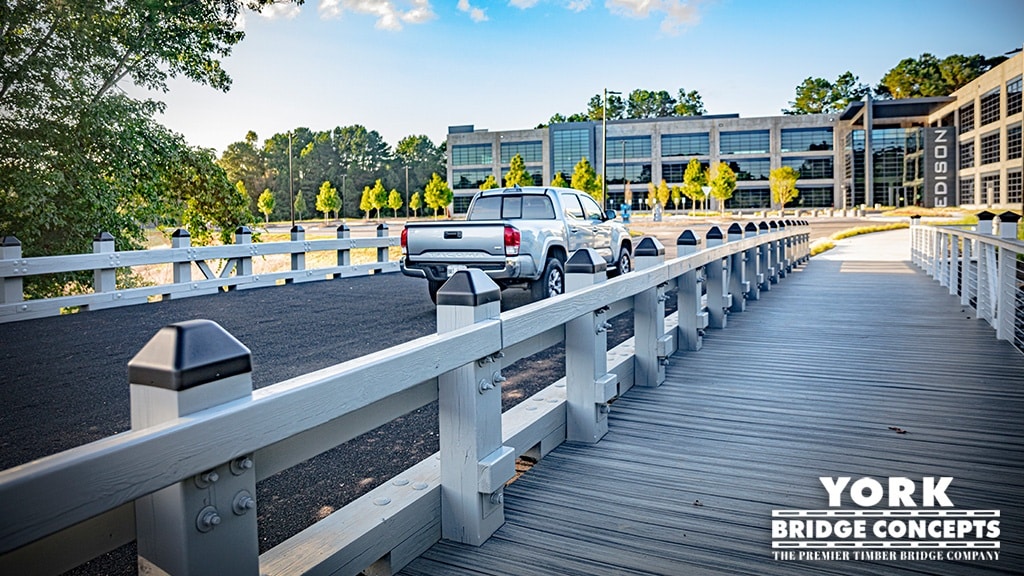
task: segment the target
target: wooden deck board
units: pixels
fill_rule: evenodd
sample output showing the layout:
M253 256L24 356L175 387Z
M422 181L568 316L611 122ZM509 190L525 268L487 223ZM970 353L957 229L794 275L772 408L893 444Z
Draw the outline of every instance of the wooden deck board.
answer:
M506 524L480 548L441 542L406 568L404 574L912 574L1024 573L1024 357L928 277L880 250L876 259L854 249L846 258L816 259L731 318L726 330L708 330L702 351L675 355L667 371L667 382L657 389L634 388L613 405L609 434L596 446L562 445L506 490ZM778 562L772 559L770 524L772 509L827 509L827 497L818 476L887 477L953 476L947 494L957 509L1000 509L1000 560L993 562L885 561ZM908 431L898 435L890 426Z

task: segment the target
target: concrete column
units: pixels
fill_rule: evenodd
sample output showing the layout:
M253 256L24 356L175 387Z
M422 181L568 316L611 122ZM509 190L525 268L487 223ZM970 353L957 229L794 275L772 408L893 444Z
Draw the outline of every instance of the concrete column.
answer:
M730 312L745 312L746 295L749 291L749 283L746 279L746 251L742 251L729 256L728 261L729 275L728 292L732 294L732 303L730 307ZM732 223L727 232L729 242L736 242L742 240L744 235L743 228L737 223Z
M607 416L610 410L609 403L617 394L618 376L607 371L607 332L610 327L602 310L587 313L568 322L565 327L567 416L566 439L571 442L596 443L608 432ZM567 293L577 291L602 283L606 280L606 262L592 247L575 251L565 265Z
M2 236L0 239L0 260L17 260L20 262L15 262L15 273L22 270L27 271L27 262L21 262L22 251L21 242L14 236ZM0 304L9 304L17 302L22 302L24 298L23 279L21 276L11 276L2 278L2 290L0 290Z
M461 367L438 377L441 468L441 506L442 538L478 547L504 523L503 502L503 485L515 475L515 450L502 444L501 421L501 366L499 353ZM458 271L442 286L437 295L437 333L442 334L483 321L498 318L500 314L500 291L497 285L480 269Z
M254 462L251 455L245 455L136 500L135 507L139 571L145 574L200 575L259 575L259 563ZM217 324L207 320L192 320L163 327L128 364L130 388L132 430L139 430L169 422L196 412L252 396L251 355L248 349Z
M665 283L638 293L634 298L635 372L634 383L639 386L653 387L661 384L665 379L665 365L671 344L671 336L665 336ZM639 243L634 253L638 271L650 268L665 262L665 248L655 237L644 237Z
M713 328L725 328L727 324L727 311L731 306L731 298L727 291L728 283L728 270L725 263L728 259L713 260L705 266L705 275L707 279L707 307L709 318L709 326ZM724 244L724 236L720 228L713 225L706 234L707 247L710 248Z
M678 319L679 349L693 351L699 350L702 346L702 339L704 332L708 325L708 315L701 305L702 295L702 287L697 269L695 268L678 276L677 301ZM677 239L677 256L681 257L695 254L700 248L700 241L691 230L685 230Z

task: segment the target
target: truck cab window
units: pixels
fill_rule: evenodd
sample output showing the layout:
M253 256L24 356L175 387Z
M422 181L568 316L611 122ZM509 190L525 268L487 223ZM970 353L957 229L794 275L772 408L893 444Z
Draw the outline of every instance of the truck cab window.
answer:
M584 220L584 212L577 196L569 194L563 194L561 197L566 215L572 218L580 220Z

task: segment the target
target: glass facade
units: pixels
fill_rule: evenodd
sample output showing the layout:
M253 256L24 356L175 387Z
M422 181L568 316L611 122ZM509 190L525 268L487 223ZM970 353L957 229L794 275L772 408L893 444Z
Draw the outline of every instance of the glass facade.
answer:
M551 131L553 159L552 166L553 174L562 173L566 181L570 180L577 163L583 158L591 159L591 136L592 130L588 128L576 128L555 130ZM599 171L599 167L591 161L592 166Z
M770 171L770 158L758 158L752 159L733 160L727 163L731 169L735 172L737 181L743 181L768 180Z
M834 137L832 128L803 128L799 129L781 129L781 148L782 153L793 152L834 150L834 144L833 146Z
M960 199L959 204L963 205L970 204L974 204L975 200L975 182L973 177L967 177L959 179L959 197Z
M781 165L790 167L796 170L800 173L800 178L809 179L834 178L834 159L831 157L807 158L801 157L783 157Z
M479 144L477 145L461 145L453 146L451 150L451 164L455 166L474 165L491 164L493 160L492 148L492 144Z
M767 130L756 130L754 131L726 132L720 133L720 143L719 150L721 155L742 154L767 154L770 150L770 132Z
M638 136L634 137L607 138L607 159L609 163L617 160L620 161L624 159L646 159L651 157L651 136Z
M710 154L710 139L708 133L700 133L696 134L663 135L661 143L661 155L664 157L681 156L706 156Z
M1006 89L1007 95L1007 116L1011 116L1022 111L1022 87L1024 87L1024 77L1017 77L1007 83Z
M824 208L833 207L834 203L834 191L832 187L806 187L798 186L799 195L794 200L787 204L788 207L813 208Z
M960 123L959 126L959 133L964 133L974 129L974 101L968 104L959 108Z
M527 163L543 163L543 150L541 141L534 141L532 142L519 142L501 143L500 147L501 163L505 165L510 164L512 158L518 154Z
M737 188L734 192L732 197L725 201L725 205L726 209L757 209L768 208L771 204L770 200L771 196L769 188Z
M998 173L981 175L981 183L982 203L992 204L1000 201L1000 176Z
M1018 170L1018 171L1007 173L1007 202L1012 203L1021 203L1024 199L1024 191L1022 191L1022 171Z
M1018 159L1022 158L1022 124L1018 124L1015 126L1007 128L1007 160Z
M980 100L980 125L984 126L1000 119L1000 90L997 88L982 96Z
M1000 133L997 131L982 136L980 140L980 164L984 165L1000 161Z
M891 206L896 205L899 189L903 187L904 181L913 180L913 176L905 174L904 149L908 129L900 128L887 128L872 130L873 166L873 202Z
M959 168L970 168L974 166L975 158L975 153L974 155L975 148L973 140L971 141L961 142L959 146Z
M467 169L453 170L453 183L452 187L454 190L469 189L474 189L479 188L482 183L487 179L487 177L492 175L492 170L488 168L486 169Z
M650 163L637 163L615 164L609 163L606 169L607 183L621 185L625 183L623 173L630 183L635 184L646 184L651 182L652 174Z
M532 179L532 185L537 186L543 185L543 176L541 167L538 166L534 168L526 167L525 170ZM501 186L508 186L507 179L508 170L503 170Z
M688 162L667 162L662 164L662 179L671 184L682 184L684 181L685 172L688 166ZM703 170L707 170L709 163L706 161L700 163Z

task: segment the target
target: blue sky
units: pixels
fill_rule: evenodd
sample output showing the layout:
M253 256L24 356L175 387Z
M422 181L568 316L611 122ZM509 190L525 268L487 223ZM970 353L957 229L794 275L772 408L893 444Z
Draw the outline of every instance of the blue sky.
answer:
M172 80L169 93L155 95L168 104L161 121L192 144L221 151L253 129L261 140L301 125L319 131L358 123L379 132L392 147L406 135L424 134L438 144L446 138L448 126L467 124L496 131L532 128L557 113L583 112L589 99L606 88L626 93L638 88L669 91L698 90L709 114L737 113L744 117L775 116L793 100L796 86L809 76L834 80L847 69L871 86L902 59L929 52L941 58L954 53L996 56L1024 45L1024 0L861 0L857 2L781 0L307 0L303 7L275 6L261 14L247 13L243 23L247 36L223 64L235 82L227 94L180 79Z

